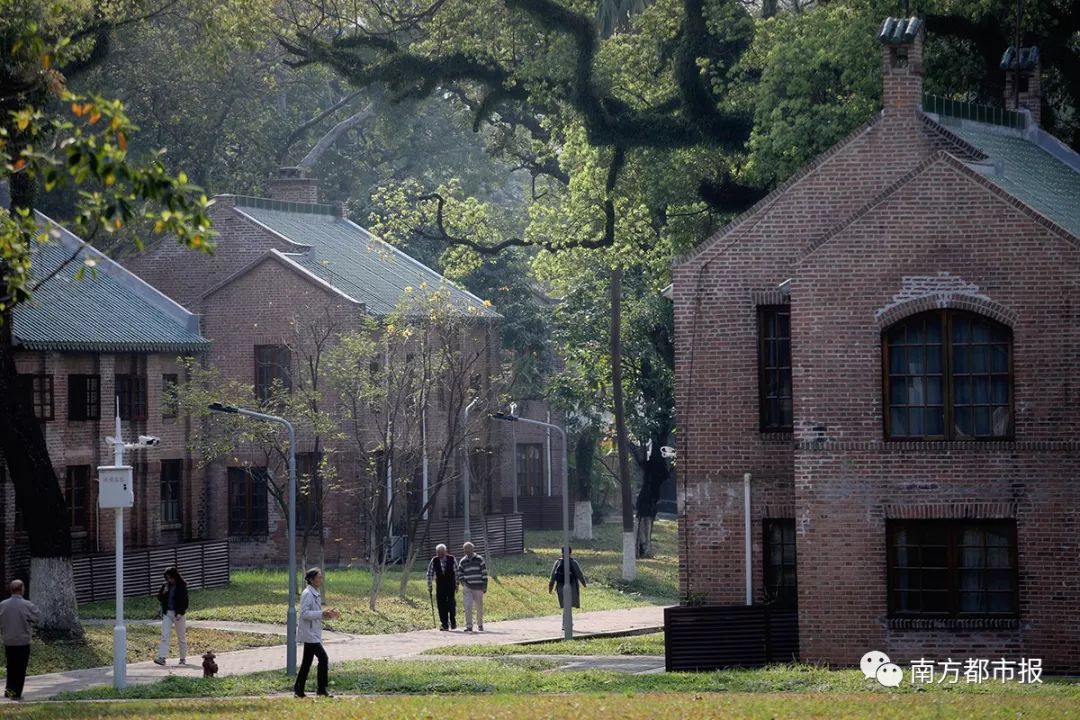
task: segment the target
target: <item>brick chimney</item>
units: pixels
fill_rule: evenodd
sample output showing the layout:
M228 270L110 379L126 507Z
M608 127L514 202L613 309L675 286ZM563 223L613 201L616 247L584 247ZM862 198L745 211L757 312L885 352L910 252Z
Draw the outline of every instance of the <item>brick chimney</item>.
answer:
M316 179L308 176L306 169L302 167L282 167L278 169L277 174L269 179L269 192L272 199L290 202L305 203L318 203L318 183Z
M1001 67L1005 72L1005 86L1004 99L1006 109L1016 110L1018 98L1020 108L1027 109L1031 114L1035 126L1041 126L1041 67L1038 47L1021 48L1018 54L1014 46L1010 46L1005 52L1001 61ZM1016 84L1019 67L1019 85Z
M921 107L923 98L923 56L924 22L918 18L890 18L883 21L878 37L882 50L883 84L883 104L886 120L906 122L913 120Z

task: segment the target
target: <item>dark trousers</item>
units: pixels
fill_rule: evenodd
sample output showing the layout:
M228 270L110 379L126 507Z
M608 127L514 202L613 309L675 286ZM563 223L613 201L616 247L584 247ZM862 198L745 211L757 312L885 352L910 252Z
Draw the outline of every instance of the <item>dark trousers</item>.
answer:
M456 628L456 587L452 585L445 587L436 585L436 597L440 623L443 628Z
M328 679L328 656L320 643L304 643L302 661L297 676L294 688L296 695L304 692L308 675L314 658L318 658L317 679L317 693L322 694L327 693Z
M5 650L7 670L6 681L6 695L17 697L21 697L23 690L26 672L30 656L30 645L13 646L5 645Z

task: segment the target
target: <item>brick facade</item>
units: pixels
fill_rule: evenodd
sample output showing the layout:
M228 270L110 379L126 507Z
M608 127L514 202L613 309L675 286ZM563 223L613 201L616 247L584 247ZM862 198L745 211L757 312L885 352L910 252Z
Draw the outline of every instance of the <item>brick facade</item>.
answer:
M165 545L206 537L203 521L202 476L188 446L189 428L187 419L168 417L163 406L163 374L183 374L172 354L103 354L19 351L16 359L20 374L50 376L53 389L53 419L41 421L55 472L65 493L68 468L86 466L90 475L85 487L83 526L73 531L73 549L76 554L113 551L114 545L112 510L97 510L97 467L113 463L113 450L104 439L114 434L116 374L132 374L146 378L147 410L146 420L122 422L124 439L133 440L139 435L159 436L160 446L126 453L125 460L134 467L136 505L125 513L125 543L130 547ZM0 535L5 541L0 566L10 572L24 572L29 558L25 530L17 524L14 487L0 466ZM100 379L100 420L69 420L69 382L72 375L97 375ZM181 462L179 522L162 521L161 494L161 462L172 460Z
M906 68L893 68L890 47L884 47L884 113L816 161L674 268L680 503L680 584L684 602L742 603L744 591L743 473L751 473L753 597L763 601L763 518L795 519L801 656L806 661L852 666L869 649L880 649L901 665L920 657L1041 657L1048 669L1075 672L1080 668L1080 545L1076 539L1080 517L1080 444L1075 439L1080 417L1073 377L1080 357L1080 313L1077 309L1080 241L1011 197L963 163L978 152L921 115L921 37L908 47ZM964 309L1005 323L1013 333L1014 434L1005 441L897 442L883 439L882 329L912 314L937 307ZM888 616L886 584L886 520L916 518L1012 518L1016 520L1020 607L1018 621L902 621ZM790 303L795 425L791 433L762 433L759 428L757 306Z
M295 253L310 249L235 211L234 197L221 195L212 209L218 235L215 255L193 257L174 244L162 243L128 263L128 267L202 317L202 333L214 343L204 362L221 371L224 378L250 385L254 382L254 348L258 345L287 345L295 348L308 327L333 327L332 336L359 329L369 311L362 302L312 274L301 271L270 251ZM359 465L355 449L334 454L338 482L325 501L322 521L327 563L363 563L368 559L369 531L357 478L368 469ZM248 537L229 536L227 464L262 466L266 461L257 457L238 457L207 466L210 537L230 537L232 563L239 566L281 564L286 552L286 522L273 500L269 501L268 534ZM482 511L503 513L503 499L513 491L514 451L503 424L487 421L470 439L470 448L490 451L492 478L474 478L470 512L475 525ZM487 376L496 374L501 358L496 320L470 319L465 348L484 352L480 363ZM447 487L441 490L433 511L436 518L461 515L461 454L456 452ZM312 178L280 176L270 182L276 199L287 203L312 201L314 196L302 194L314 187ZM427 414L431 472L434 477L435 448L446 433L446 411L432 403ZM369 452L380 442L381 414L374 412L368 420ZM313 437L299 432L298 453L314 450ZM482 487L496 494L484 509ZM326 396L323 407L334 407L334 399ZM336 446L348 448L354 441L336 442Z

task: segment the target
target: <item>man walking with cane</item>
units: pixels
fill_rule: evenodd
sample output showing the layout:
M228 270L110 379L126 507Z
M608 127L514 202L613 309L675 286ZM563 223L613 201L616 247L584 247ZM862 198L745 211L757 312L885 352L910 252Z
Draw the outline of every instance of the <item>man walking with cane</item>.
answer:
M6 656L7 670L5 697L15 700L21 700L28 662L30 657L31 633L31 626L39 621L39 612L36 606L23 598L24 583L17 579L12 581L9 587L10 597L0 603L0 633L2 633Z
M456 629L456 588L457 584L455 558L449 554L445 544L438 544L436 548L436 554L429 563L427 571L427 582L430 598L434 583L439 612L440 630L444 631Z

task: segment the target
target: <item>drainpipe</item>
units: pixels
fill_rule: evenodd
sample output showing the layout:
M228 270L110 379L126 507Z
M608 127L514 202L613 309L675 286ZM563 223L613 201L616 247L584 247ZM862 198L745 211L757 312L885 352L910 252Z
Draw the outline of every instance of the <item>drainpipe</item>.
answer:
M551 432L550 427L545 429L546 437L545 439L547 460L546 467L547 471L546 474L547 496L552 497L552 455ZM551 414L548 410L546 416L546 423L550 426L551 422Z
M750 483L751 473L744 473L743 479L744 495L744 535L745 541L744 545L745 559L745 604L748 606L752 605L752 561L751 518Z

